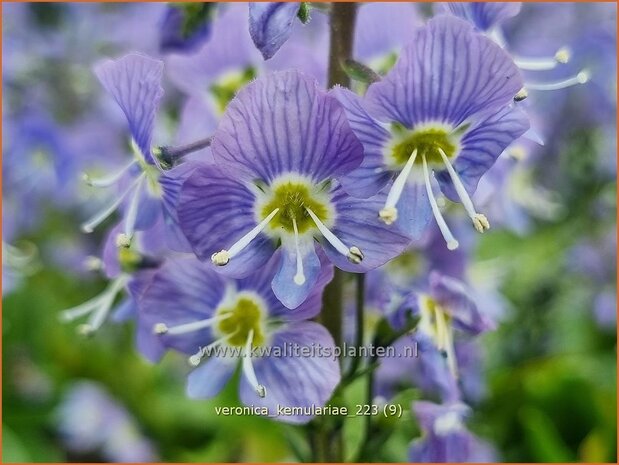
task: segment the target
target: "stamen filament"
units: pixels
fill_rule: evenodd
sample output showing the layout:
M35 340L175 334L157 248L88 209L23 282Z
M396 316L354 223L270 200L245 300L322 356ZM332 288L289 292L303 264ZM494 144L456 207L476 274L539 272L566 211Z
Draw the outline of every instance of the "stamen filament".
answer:
M153 328L154 333L159 334L164 334L177 335L195 331L209 327L216 323L232 316L232 313L227 313L225 314L205 319L187 323L175 326L169 327L163 323L157 323Z
M124 199L129 193L135 189L145 175L143 172L141 175L137 177L129 187L113 202L109 206L98 213L89 220L81 225L81 229L86 233L90 233L100 224L106 219L117 209Z
M304 207L324 237L337 251L348 258L348 260L355 264L359 264L363 259L363 254L359 248L355 246L348 247L327 228L324 224L309 207Z
M396 205L402 193L404 187L412 169L415 160L417 155L417 149L414 149L404 167L395 180L389 192L383 209L379 213L379 217L385 224L389 225L396 221L398 214Z
M118 293L126 283L128 279L128 275L121 275L112 281L108 287L99 295L82 304L64 311L59 314L62 321L69 322L86 315L91 315L86 324L83 324L78 327L78 332L84 335L88 335L100 328L109 312Z
M242 237L234 244L228 250L224 249L219 252L214 253L211 257L212 262L216 265L221 266L227 265L231 258L237 255L254 239L263 231L280 209L276 208L256 226Z
M258 382L251 359L252 346L254 331L253 329L250 329L245 347L243 356L242 365L243 372L249 382L257 393L259 397L264 398L266 395L266 389L264 385L258 383Z
M109 187L114 184L121 179L124 174L133 166L138 162L134 160L125 166L118 171L104 177L100 178L93 179L86 173L83 174L83 179L89 186L103 188Z
M141 176L139 181L136 186L131 199L125 220L124 233L130 243L134 233L135 225L137 217L138 209L139 204L142 191L142 184L145 178Z
M232 337L236 332L229 335L223 337L214 341L205 347L201 347L197 352L189 357L188 361L191 365L195 367L199 365L201 361L207 354L210 350L222 344Z
M424 179L427 193L433 213L442 234L447 244L447 248L450 250L454 250L458 248L459 244L452 234L441 213L433 193L430 181L428 168L425 155L422 156L423 164Z
M490 227L489 223L485 215L477 213L470 197L458 175L444 151L439 146L438 150L450 176L453 184L460 199L467 213L471 219L477 231L482 233Z
M537 71L554 69L559 64L565 64L570 60L571 56L570 50L565 47L558 49L554 56L550 57L535 58L517 57L519 56L514 57L515 64L520 68L524 70Z
M302 256L300 251L299 240L299 236L297 224L296 219L292 218L293 227L294 231L295 247L296 251L296 273L293 279L296 284L300 286L304 284L306 280L304 273L303 267Z
M435 308L435 316L437 327L437 348L446 354L448 366L452 375L456 378L458 377L457 369L457 365L455 357L455 352L453 344L453 335L451 327L446 323L445 314L441 308Z
M566 79L558 81L545 83L526 83L526 87L530 90L545 91L550 91L559 90L573 86L581 84L585 84L590 78L590 73L586 70L582 70L576 75Z

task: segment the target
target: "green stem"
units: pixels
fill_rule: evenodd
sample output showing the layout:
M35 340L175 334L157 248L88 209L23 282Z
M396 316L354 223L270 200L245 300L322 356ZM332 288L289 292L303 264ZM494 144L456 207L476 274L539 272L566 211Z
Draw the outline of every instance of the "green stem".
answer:
M329 54L328 87L338 84L346 87L350 87L350 80L342 66L345 60L352 58L352 54L356 13L356 3L339 3L335 2L331 4L330 23L330 43ZM342 327L343 321L343 295L344 273L340 269L335 269L333 280L327 286L323 295L323 305L319 321L329 330L337 347L343 347ZM341 428L330 428L331 424L324 418L319 418L316 435L312 440L315 445L316 460L322 462L342 462L344 457L343 437Z
M354 374L357 370L361 362L361 349L364 345L365 333L365 323L364 319L365 313L364 305L365 297L365 274L358 274L356 277L356 336L355 342L356 350L355 356L351 362L348 373L350 375Z

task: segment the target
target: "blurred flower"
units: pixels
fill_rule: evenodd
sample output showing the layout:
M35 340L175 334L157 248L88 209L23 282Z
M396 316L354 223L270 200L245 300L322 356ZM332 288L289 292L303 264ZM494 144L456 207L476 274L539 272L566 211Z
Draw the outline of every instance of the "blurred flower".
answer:
M231 102L213 138L212 149L216 166L200 166L182 186L178 207L182 229L199 259L212 261L222 273L234 277L245 277L266 263L278 247L282 249L280 269L273 281L273 291L286 307L294 308L303 302L312 289L320 273L321 266L316 250L316 238L331 261L344 270L362 272L379 266L400 253L409 242L405 236L380 224L374 210L384 201L384 194L365 201L349 198L335 181L359 165L363 154L361 146L348 125L342 108L336 100L317 88L316 82L294 71L272 74L249 85Z
M73 384L67 392L56 414L58 423L57 428L63 442L70 451L84 454L88 453L99 452L105 460L113 462L149 462L156 461L157 457L151 442L143 436L135 422L127 410L105 392L102 387L92 382L83 381Z
M178 188L194 165L190 164L164 169L162 162L172 165L180 160L162 158L161 148L155 153L151 148L155 117L163 94L161 86L163 63L139 54L129 54L115 61L107 60L97 65L95 72L108 92L112 95L125 114L130 128L134 159L119 170L106 177L98 179L86 178L89 184L96 187L105 188L127 184L113 202L82 225L84 232L91 232L114 212L124 202L125 198L130 197L123 217L124 231L117 236L117 245L128 247L135 231L151 228L162 214L170 236L170 247L182 250L186 247L178 230L175 206Z
M409 452L409 459L413 462L444 462L494 462L497 458L490 446L476 437L465 428L464 420L470 409L466 405L459 403L453 403L441 405L423 401L414 402L412 407L423 431L423 436L412 443Z
M161 27L160 50L165 53L173 52L182 53L190 53L195 51L209 39L212 28L212 24L217 6L215 3L199 2L193 3L169 3L167 7Z
M383 188L399 170L382 209L378 212L382 221L389 225L395 223L415 239L422 237L433 214L450 249L459 247L443 217L433 192L430 170L434 170L441 190L448 198L462 202L476 229L482 232L490 227L486 217L476 211L470 198L480 178L492 165L502 151L528 128L528 121L523 112L509 104L522 85L518 70L508 56L494 43L475 31L466 22L441 15L416 32L414 40L404 50L394 68L382 80L371 85L364 100L344 89L336 89L335 94L345 106L352 126L364 145L365 157L360 167L342 179L343 188L353 196L366 197ZM476 78L469 73L461 73L459 69L476 69Z
M293 23L299 13L301 7L301 3L289 2L249 2L249 29L253 42L262 54L265 60L271 58L289 38L292 31Z
M260 272L238 281L227 280L206 265L194 258L173 259L168 261L144 283L137 282L143 290L138 300L140 333L139 346L143 354L151 360L158 360L165 349L172 348L191 355L188 362L197 367L204 357L210 357L189 375L187 389L188 395L193 398L209 398L217 395L232 376L240 359L242 367L242 375L239 388L241 401L248 406L268 407L270 416L276 415L278 405L294 407L322 406L330 397L340 378L338 362L333 358L290 353L291 346L309 349L314 346L333 351L334 343L328 331L319 324L307 320L319 314L323 289L332 277L332 267L321 257L323 266L316 283L306 301L293 311L283 306L272 292L270 284L278 270L279 258L277 254ZM302 414L275 419L297 423L307 422L311 417Z

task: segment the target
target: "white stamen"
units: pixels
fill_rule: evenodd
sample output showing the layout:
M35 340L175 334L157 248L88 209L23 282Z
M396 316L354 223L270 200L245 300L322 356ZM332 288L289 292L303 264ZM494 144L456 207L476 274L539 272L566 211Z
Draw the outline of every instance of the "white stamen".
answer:
M103 188L108 187L114 184L121 179L124 174L133 166L137 163L135 159L118 171L114 173L104 177L96 179L91 178L87 173L83 173L83 180L90 186Z
M438 149L444 163L448 171L456 191L467 213L471 219L477 231L482 233L490 227L489 223L485 215L476 212L475 208L471 199L457 173L443 150L439 147Z
M412 169L415 160L417 155L417 149L414 149L404 167L395 180L389 192L383 209L379 213L379 217L385 224L390 225L397 220L398 213L397 210L396 205L402 193L404 187Z
M435 314L437 329L437 348L446 354L448 366L452 375L456 378L458 377L457 364L455 357L455 352L453 344L453 339L452 328L447 324L443 310L439 308L435 308Z
M136 188L136 187L141 181L145 174L143 173L137 177L129 187L112 203L107 207L98 213L86 222L82 224L81 228L83 232L88 233L92 233L95 227L96 227L112 214L119 206L127 195Z
M140 181L137 184L132 196L126 216L124 222L124 233L127 237L130 242L133 235L138 212L138 208L142 192L142 184L145 178L146 177L141 177Z
M276 208L264 219L256 226L242 237L234 244L228 250L224 249L219 252L214 253L211 257L212 262L216 265L221 266L227 265L230 260L244 249L254 239L263 231L280 209Z
M119 233L116 237L115 242L116 247L121 248L129 248L131 244L131 239L130 237L123 233Z
M259 397L264 398L266 395L266 389L264 385L258 383L258 382L251 359L252 346L254 331L252 328L249 332L243 356L242 365L243 372L249 382L257 393Z
M429 173L425 156L422 157L423 163L424 179L427 193L433 213L442 234L447 244L447 248L450 250L454 250L458 248L459 244L457 240L453 236L440 211L433 193L430 181Z
M590 78L590 74L588 70L583 70L575 76L560 81L544 83L527 83L526 87L531 90L545 91L549 91L558 90L581 84L585 84Z
M303 267L302 256L300 251L299 240L299 236L297 224L295 218L292 218L294 233L295 244L296 254L296 273L293 279L295 283L300 286L304 284L306 280L304 273Z
M515 64L520 68L524 70L537 71L554 69L559 64L565 64L571 59L571 51L566 47L558 49L553 57L532 58L516 57L514 59Z
M153 330L154 334L164 334L177 335L195 331L209 327L216 323L232 316L232 313L226 313L226 314L192 322L170 327L169 327L164 323L158 323L154 325Z
M355 264L359 264L363 259L363 254L359 248L355 246L348 247L328 229L309 207L304 207L324 237L338 252L347 257L349 261Z
M118 293L126 283L128 279L128 275L121 275L112 281L108 287L98 296L78 306L65 310L59 314L61 321L68 322L72 321L87 314L91 315L87 323L78 326L78 332L84 335L89 335L99 329L109 312Z
M205 347L201 347L195 354L191 355L188 359L189 364L195 367L199 365L201 361L210 351L212 349L222 344L236 334L236 332L216 340L210 344Z

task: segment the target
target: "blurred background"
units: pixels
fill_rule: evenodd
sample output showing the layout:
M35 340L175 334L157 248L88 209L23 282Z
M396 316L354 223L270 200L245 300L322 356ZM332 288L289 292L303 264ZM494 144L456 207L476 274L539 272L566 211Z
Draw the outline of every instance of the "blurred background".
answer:
M135 349L133 323L108 324L93 338L79 337L74 325L59 323L58 312L92 298L105 288L106 282L95 269L106 229L84 236L78 225L107 200L81 182L81 174L121 167L127 138L125 123L90 71L96 60L138 50L159 58L165 4L116 4L25 3L2 5L3 184L2 461L264 461L294 460L291 448L303 429L253 417L214 416L213 406L239 404L233 382L215 400L200 402L185 398L184 377L189 369L182 358L169 353L159 365L148 364ZM544 145L524 141L515 153L527 157L516 169L495 172L496 185L481 190L495 215L506 217L474 247L474 262L492 264L490 270L478 267L479 279L497 288L505 310L497 330L482 337L481 386L470 428L495 446L502 460L526 462L616 461L616 4L525 4L520 14L505 24L505 37L514 53L530 56L551 55L560 47L569 45L573 58L561 74L587 69L592 77L587 84L545 93L533 93L526 102ZM177 130L184 97L182 87L167 81L164 106L159 118L157 143L166 143ZM326 61L324 15L318 13L303 32L309 50L303 65L324 74ZM404 415L383 456L384 460L406 461L408 444L418 432L410 415ZM295 66L299 44L294 38L281 49L292 57L268 66L273 68ZM420 22L434 10L431 4L410 5L411 22ZM543 79L562 79L551 70ZM524 74L528 83L538 78ZM383 3L380 11L394 7ZM345 432L353 440L355 431Z

